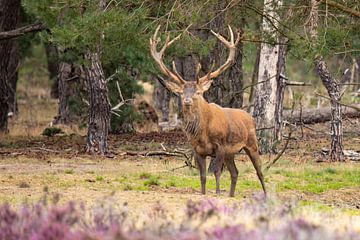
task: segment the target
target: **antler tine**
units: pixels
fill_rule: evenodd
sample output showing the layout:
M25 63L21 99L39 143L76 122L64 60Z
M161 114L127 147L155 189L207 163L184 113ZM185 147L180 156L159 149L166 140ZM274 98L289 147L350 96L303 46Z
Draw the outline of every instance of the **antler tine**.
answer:
M157 27L155 32L153 36L153 40L156 41L158 41L157 37L159 29L160 29L161 25L157 25L159 26Z
M212 30L211 29L211 33L218 39L228 48L229 48L229 54L227 59L226 62L215 71L208 74L199 79L199 82L206 81L204 80L214 78L218 76L230 66L232 65L235 59L235 53L237 44L240 42L240 35L238 32L236 41L234 43L234 36L232 28L228 25L230 37L230 41L226 40L223 36L218 33L216 33Z
M205 75L208 77L209 77L215 66L215 61L213 60L210 68L207 74Z
M196 69L196 80L200 79L199 78L199 75L202 67L200 62L198 62Z
M234 35L232 29L230 25L228 25L229 32L230 34L230 38L231 44L234 44Z
M178 78L185 82L185 81L178 72L176 68L175 61L172 61L172 65L174 72L177 76Z
M186 82L185 81L177 72L175 73L172 72L167 68L162 59L165 51L167 47L168 47L180 38L181 34L179 35L175 38L170 41L170 36L168 33L165 43L159 52L158 50L157 52L157 45L160 41L160 38L157 37L160 28L160 24L156 29L155 33L154 34L150 40L150 48L151 54L154 59L160 68L161 72L165 75L169 77L179 84L183 84Z
M198 78L197 79L197 83L202 83L204 80L209 79L211 78L209 78L215 66L215 61L213 60L211 65L208 71L204 77Z

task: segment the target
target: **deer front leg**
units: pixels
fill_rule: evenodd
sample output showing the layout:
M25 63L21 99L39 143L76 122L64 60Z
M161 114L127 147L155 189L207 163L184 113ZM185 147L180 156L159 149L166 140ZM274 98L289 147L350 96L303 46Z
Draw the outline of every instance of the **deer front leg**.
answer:
M220 195L220 179L222 167L224 163L225 159L225 154L224 150L222 146L218 145L216 151L216 158L215 156L216 166L214 172L215 177L216 181L216 194L219 195Z
M201 193L204 194L206 193L206 157L200 155L195 152L195 159L197 163L200 173L201 189Z

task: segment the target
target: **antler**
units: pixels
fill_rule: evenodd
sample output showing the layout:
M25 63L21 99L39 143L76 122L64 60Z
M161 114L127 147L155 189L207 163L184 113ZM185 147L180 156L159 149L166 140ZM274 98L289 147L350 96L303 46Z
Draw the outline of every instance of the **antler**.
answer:
M169 70L164 63L162 58L165 51L171 44L180 38L181 34L179 35L175 38L170 41L170 37L168 33L164 46L163 46L160 51L157 51L157 45L160 41L160 38L157 37L158 32L160 28L160 24L156 30L152 38L150 38L150 48L151 54L154 59L160 68L161 72L165 75L171 78L179 84L181 85L185 83L185 81L178 73L175 66L174 61L173 63L174 73Z
M211 30L211 33L215 35L228 49L229 47L229 55L225 63L212 73L210 69L209 73L202 77L198 80L200 83L206 80L214 78L218 76L230 66L234 63L236 47L240 41L240 32L237 33L237 38L235 42L234 41L234 35L232 29L229 24L228 29L229 27L230 38L230 42L226 40L223 36Z

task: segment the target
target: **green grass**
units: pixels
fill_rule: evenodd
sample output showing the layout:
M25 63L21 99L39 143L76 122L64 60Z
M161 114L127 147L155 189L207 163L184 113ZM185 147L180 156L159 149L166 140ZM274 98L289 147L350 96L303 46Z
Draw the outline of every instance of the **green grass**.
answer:
M154 176L150 176L145 182L144 180L144 186L160 186L160 184L159 177Z
M66 174L73 174L74 172L74 170L72 169L67 169L63 172Z
M286 176L286 180L278 182L274 181L277 186L277 189L281 191L288 190L296 190L305 192L316 193L321 193L325 192L329 190L337 190L342 188L360 186L360 168L348 168L340 166L327 167L321 168L317 166L310 166L302 169L289 170L285 170L281 171L277 170L274 172L278 175Z
M97 176L96 177L96 181L103 181L104 179L104 177L99 175Z
M360 168L352 167L350 168L343 165L333 166L308 165L304 167L295 166L283 167L279 167L272 169L266 174L265 181L269 188L273 189L278 192L292 190L317 194L324 193L331 190L337 190L343 188L355 187L360 185ZM165 172L160 175L154 175L148 172L125 174L113 178L109 178L105 176L96 176L96 185L100 187L111 187L104 180L105 177L108 181L117 183L113 190L124 189L128 190L147 191L152 186L157 186L165 188L185 188L199 190L201 186L198 171L183 170L181 174L176 174L169 172ZM245 191L261 190L260 184L253 169L243 165L243 168L239 168L239 176L236 189L238 193ZM222 173L220 184L221 189L228 191L230 187L230 174L226 171ZM207 190L215 191L215 179L212 173L207 175ZM94 185L94 183L85 183L90 184Z

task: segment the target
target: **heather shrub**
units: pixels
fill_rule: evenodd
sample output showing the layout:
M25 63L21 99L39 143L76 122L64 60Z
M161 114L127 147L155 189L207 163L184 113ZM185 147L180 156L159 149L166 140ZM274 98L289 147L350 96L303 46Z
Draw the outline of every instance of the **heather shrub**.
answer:
M129 216L127 204L118 204L113 200L109 199L90 209L80 204L70 202L61 206L55 203L49 204L45 201L32 205L25 205L18 209L13 208L7 204L0 205L0 239L15 240L59 240L63 239L74 240L107 239L105 240L132 239L213 239L236 240L249 239L263 239L267 240L278 239L290 240L325 239L341 239L355 240L360 239L359 229L338 229L333 226L323 225L315 223L303 216L296 214L294 210L294 204L285 204L273 198L265 199L260 195L241 203L225 204L213 199L205 198L200 201L188 201L183 212L173 212L168 209L160 201L147 211L137 216Z

